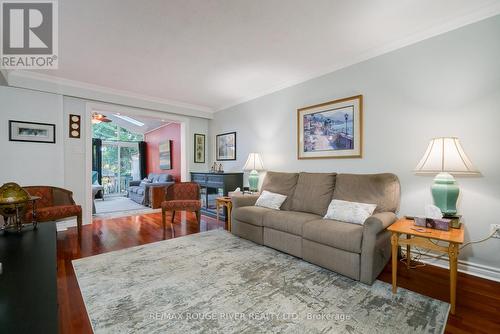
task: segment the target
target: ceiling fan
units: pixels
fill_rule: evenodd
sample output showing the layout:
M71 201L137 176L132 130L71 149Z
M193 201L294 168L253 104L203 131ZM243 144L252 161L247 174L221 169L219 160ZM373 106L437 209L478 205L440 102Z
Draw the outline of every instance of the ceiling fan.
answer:
M97 112L93 112L92 115L92 123L94 124L103 122L107 123L108 122L113 122L104 115Z

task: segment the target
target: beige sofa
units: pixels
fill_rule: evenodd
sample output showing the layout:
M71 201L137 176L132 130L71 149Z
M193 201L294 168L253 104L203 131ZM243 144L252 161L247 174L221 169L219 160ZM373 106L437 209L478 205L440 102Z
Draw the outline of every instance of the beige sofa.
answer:
M258 196L238 196L233 198L232 225L232 233L240 237L274 248L367 284L372 284L389 260L390 254L390 236L386 228L395 221L400 199L400 185L397 176L393 174L372 174L368 175L325 173L290 173L268 172L261 189L288 196L280 210L275 210L254 206ZM377 204L374 214L365 221L364 225L352 224L323 218L332 199Z

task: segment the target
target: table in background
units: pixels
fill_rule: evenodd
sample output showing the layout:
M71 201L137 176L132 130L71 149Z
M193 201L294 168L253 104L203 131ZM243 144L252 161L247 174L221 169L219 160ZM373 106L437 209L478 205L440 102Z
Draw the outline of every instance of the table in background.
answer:
M411 246L448 254L450 266L450 295L451 313L455 315L456 299L457 265L459 250L459 245L463 243L464 239L463 223L459 229L452 228L448 231L439 230L428 228L424 228L414 225L414 220L401 219L387 228L391 233L392 255L392 277L393 293L397 293L397 274L398 246L407 245L407 265L409 268L411 257ZM438 241L449 243L446 247L437 244ZM405 234L407 238L400 238L400 234ZM425 230L423 232L415 231L416 228Z
M0 232L0 261L2 265L2 272L0 276L0 333L58 333L57 281L56 246L57 242L56 231L56 226L54 222L39 223L36 230L24 229L21 233L13 232Z
M226 207L227 213L226 218L227 216L228 230L230 233L231 229L231 218L232 202L231 197L220 197L216 198L216 215L217 223L219 223L219 211L222 206L222 208Z

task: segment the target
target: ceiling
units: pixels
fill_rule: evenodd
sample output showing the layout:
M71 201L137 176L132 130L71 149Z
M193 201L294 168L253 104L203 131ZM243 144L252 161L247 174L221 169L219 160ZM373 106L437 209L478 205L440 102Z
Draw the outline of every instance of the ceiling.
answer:
M500 13L500 0L308 0L105 0L60 0L59 5L59 41L60 53L58 70L42 72L49 75L157 98L184 103L216 111L306 80L481 19Z
M118 117L116 113L109 112L105 111L96 111L103 114L108 118L114 123L132 132L137 133L144 134L160 127L172 123L167 120L165 120L154 118L132 115L129 116L125 114L120 113L118 114L122 116L126 116L145 124L142 126L136 125Z

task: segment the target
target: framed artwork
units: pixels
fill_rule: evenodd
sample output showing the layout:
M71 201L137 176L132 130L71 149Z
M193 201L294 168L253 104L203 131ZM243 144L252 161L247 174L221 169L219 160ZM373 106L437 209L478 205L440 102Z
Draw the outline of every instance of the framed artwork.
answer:
M69 114L69 137L72 138L80 138L81 126L80 128L81 119L80 115L73 114Z
M9 140L12 141L28 142L41 143L56 143L55 134L55 124L40 123L19 121L9 120Z
M227 133L216 135L216 160L221 161L236 160L236 132Z
M358 95L303 108L297 110L298 122L298 159L344 158L362 158L362 95Z
M168 170L172 169L172 163L171 150L172 142L173 141L169 140L167 141L159 144L159 157L160 169L164 170Z
M203 134L196 134L195 132L194 137L194 162L197 163L205 163L205 135Z

